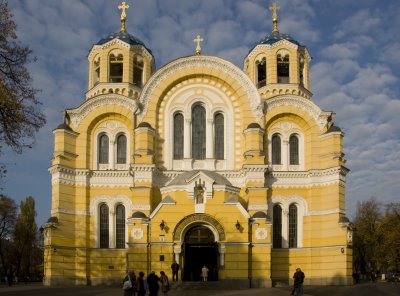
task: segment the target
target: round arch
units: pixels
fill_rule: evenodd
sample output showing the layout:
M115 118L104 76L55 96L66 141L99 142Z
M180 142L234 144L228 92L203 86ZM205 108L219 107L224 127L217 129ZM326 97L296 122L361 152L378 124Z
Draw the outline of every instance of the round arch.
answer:
M225 241L225 232L221 224L216 219L209 215L205 214L194 214L187 216L180 221L175 228L173 232L173 240L176 242L183 241L187 230L193 226L201 224L206 224L210 230L214 233L215 240L221 241Z

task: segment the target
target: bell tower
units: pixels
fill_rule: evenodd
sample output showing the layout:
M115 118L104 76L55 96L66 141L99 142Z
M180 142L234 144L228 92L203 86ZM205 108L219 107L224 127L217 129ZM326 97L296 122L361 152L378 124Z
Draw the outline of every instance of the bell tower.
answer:
M142 88L154 71L155 63L151 50L147 48L141 40L126 31L126 20L127 18L126 11L130 6L123 2L118 7L121 11L121 27L119 32L111 34L97 42L91 49L88 56L89 67L88 88L86 95L86 100L101 94L114 93L120 94L134 99L138 98Z
M282 94L294 94L302 96L309 99L311 98L309 76L309 69L311 58L307 49L296 41L289 34L280 33L278 26L278 16L277 12L280 8L274 0L273 5L269 8L272 12L272 18L273 28L272 33L268 35L257 43L249 52L244 62L244 70L256 86L262 98L265 99Z

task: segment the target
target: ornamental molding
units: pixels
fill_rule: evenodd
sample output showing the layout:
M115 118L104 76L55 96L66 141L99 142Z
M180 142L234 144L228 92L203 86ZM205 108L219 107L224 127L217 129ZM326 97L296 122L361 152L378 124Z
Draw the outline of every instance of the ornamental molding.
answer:
M331 119L334 113L330 111L324 111L319 108L313 101L306 99L302 97L291 95L281 95L265 100L265 109L267 113L271 110L278 107L294 106L297 108L307 112L315 120L321 131L330 124L332 124Z
M90 215L90 211L82 210L74 210L63 208L56 208L51 210L51 215L53 216L60 213L64 214L79 215L87 216Z
M138 116L140 121L142 120L147 113L148 109L149 99L154 92L163 82L165 80L176 72L181 72L184 77L188 69L203 68L209 69L209 74L219 71L227 73L237 81L246 92L246 97L250 100L250 104L253 115L257 120L261 119L263 115L260 97L258 92L254 84L250 79L243 71L233 64L220 58L211 56L189 56L191 57L181 58L176 60L168 64L159 70L153 75L151 77L141 93L139 99L140 105L142 109ZM203 73L197 72L200 74L205 74L203 69Z
M80 123L88 116L88 114L100 107L108 105L116 106L115 105L121 106L127 109L132 111L133 115L137 111L138 107L137 101L118 94L103 94L105 95L100 95L90 99L86 101L79 107L74 109L67 109L66 111L70 118L73 127L77 128Z
M110 214L114 214L116 209L117 205L121 204L125 206L125 212L127 217L129 217L132 211L133 206L131 201L129 197L124 195L113 195L115 196L107 195L100 195L90 200L90 215L97 215L98 209L100 204L107 204L109 208Z
M258 240L262 240L267 238L268 234L267 229L265 228L258 228L255 232L255 236Z

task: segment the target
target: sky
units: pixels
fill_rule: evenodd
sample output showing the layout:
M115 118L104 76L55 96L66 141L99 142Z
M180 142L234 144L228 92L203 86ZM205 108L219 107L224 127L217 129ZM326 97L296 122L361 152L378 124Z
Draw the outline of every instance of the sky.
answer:
M347 216L354 219L357 203L374 197L383 203L399 202L400 180L400 1L393 0L278 0L279 31L290 35L301 44L306 46L313 58L311 68L311 90L314 102L323 109L336 112L335 124L345 132L344 149L347 167L351 170L346 179ZM0 160L9 164L6 178L0 180L1 191L18 203L29 195L36 199L37 222L40 226L50 217L51 203L51 176L48 171L51 164L54 141L52 130L62 122L63 112L66 108L75 108L83 102L87 88L88 69L87 56L92 45L120 28L120 11L116 8L122 1L108 0L9 0L10 9L17 26L17 35L22 44L29 45L37 59L36 63L29 64L28 68L34 80L33 85L42 91L37 95L42 103L42 110L47 118L47 125L36 134L34 147L19 155L7 150ZM157 69L179 57L195 54L194 39L199 33L205 40L202 44L202 54L218 56L233 63L242 69L244 58L257 42L272 31L271 13L267 9L274 0L125 0L130 7L127 11L127 31L142 40L154 53Z

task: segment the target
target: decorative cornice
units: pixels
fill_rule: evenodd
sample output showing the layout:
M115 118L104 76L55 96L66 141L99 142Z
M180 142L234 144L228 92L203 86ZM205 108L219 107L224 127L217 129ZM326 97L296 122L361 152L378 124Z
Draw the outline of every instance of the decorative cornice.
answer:
M100 95L96 97L90 99L86 101L80 106L74 109L67 109L66 111L70 118L73 127L76 128L80 123L89 113L102 106L109 105L116 105L121 106L129 110L132 110L132 113L135 113L138 108L137 101L118 94L106 94L104 95Z
M139 45L131 45L117 38L115 38L101 45L94 45L90 51L88 56L88 60L90 60L94 57L92 56L96 54L101 50L104 50L113 46L118 45L119 45L126 48L136 52L140 52L144 54L148 59L153 60L153 56L150 53L146 48L145 46Z
M281 40L272 44L259 44L255 46L247 56L247 58L251 58L260 51L267 51L278 47L282 45L284 45L289 48L295 49L295 50L299 49L300 46L297 45L284 39ZM309 62L310 62L312 58L307 49L308 48L302 47L303 48L308 61Z
M142 120L147 113L149 104L148 99L151 98L151 95L163 82L166 79L176 72L181 72L183 77L186 73L187 69L203 68L208 68L211 76L211 72L219 71L227 73L237 81L245 91L247 97L250 101L250 103L253 114L257 120L261 119L263 115L261 103L259 94L253 83L247 75L240 69L233 64L220 58L211 56L189 56L191 57L181 58L176 60L168 64L159 70L153 75L145 86L139 98L139 101L142 109L139 115L139 120ZM204 74L204 69L202 73L199 70L199 74Z
M313 101L298 96L292 95L280 95L275 97L265 100L265 108L266 112L278 107L287 106L294 106L299 109L303 110L310 114L318 125L321 131L322 130L331 123L330 118L332 118L333 112L321 110Z

